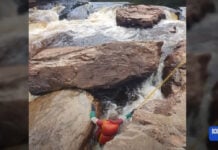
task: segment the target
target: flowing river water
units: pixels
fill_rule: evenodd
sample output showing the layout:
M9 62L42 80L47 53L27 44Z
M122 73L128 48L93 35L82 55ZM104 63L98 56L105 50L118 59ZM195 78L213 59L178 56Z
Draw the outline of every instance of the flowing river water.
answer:
M126 114L131 111L138 106L144 101L144 97L152 90L154 89L156 85L162 81L162 70L164 66L163 63L164 58L170 53L171 53L177 42L186 38L186 24L184 20L179 20L177 15L175 13L177 10L161 6L157 6L163 8L166 15L166 19L162 19L159 23L152 28L145 29L133 28L128 28L117 26L116 21L116 9L126 4L127 3L120 3L94 2L86 4L86 7L92 8L92 11L86 19L81 19L65 20L67 19L53 21L48 23L30 23L29 28L29 33L30 45L42 45L42 41L51 37L58 34L64 33L64 36L59 37L59 39L48 46L49 47L77 46L85 46L96 45L109 42L116 41L164 41L164 44L162 48L162 54L157 72L156 72L147 79L128 92L130 92L126 94L131 94L136 96L136 99L133 101L126 99L127 102L120 108L116 101L113 101L110 96L105 98L104 100L99 99L104 102L104 109L105 109L103 117L107 117L109 112L115 109L122 109L119 111L121 116ZM159 99L163 98L161 91L158 89L152 97L152 99ZM45 13L54 13L55 10L51 10ZM183 8L181 14L184 14L185 8ZM170 32L175 29L174 33ZM37 12L39 10L32 10Z

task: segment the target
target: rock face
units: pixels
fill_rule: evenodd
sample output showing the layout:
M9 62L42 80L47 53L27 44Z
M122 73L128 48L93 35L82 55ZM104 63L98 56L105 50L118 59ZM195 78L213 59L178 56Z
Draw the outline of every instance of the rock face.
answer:
M214 5L212 0L188 0L187 3L187 23L188 27L190 27L196 22L200 21L205 15L206 14L209 12L214 12L215 10L215 5Z
M117 150L115 149L124 150L144 150L145 148L151 150L165 150L166 148L166 147L143 132L147 128L141 125L133 124L131 124L127 126L124 132L123 132L119 135L115 136L115 138L104 146L104 150Z
M91 103L93 99L88 93L80 91L65 90L59 91L48 94L40 97L30 103L29 108L29 149L62 149L67 150L76 149L74 150L82 149L85 145L86 141L89 136L91 132L93 127L90 121L89 115L91 107Z
M166 18L165 17L164 11L154 6L140 5L130 5L130 6L122 8L117 9L116 13L116 17L117 25L127 27L131 27L148 28L152 27L156 24L162 19Z
M163 74L162 78L165 79L174 69L176 67L182 62L186 62L186 42L184 41L180 41L176 46L173 52L168 56L166 58L164 61L164 65ZM176 70L175 72L169 79L162 87L161 89L163 93L165 96L169 96L170 94L174 94L178 91L185 86L186 80L186 68L185 64L183 65L177 69Z
M30 92L33 94L38 94L48 92L65 88L75 87L84 89L103 88L109 88L130 80L134 79L137 77L147 77L156 70L159 64L161 49L163 42L115 42L93 47L77 48L79 47L71 47L51 49L47 49L42 51L36 55L30 60L29 67L29 82Z
M154 150L170 149L174 150L175 149L185 149L186 143L186 109L185 111L186 105L186 93L184 89L178 93L167 98L168 99L152 100L150 101L142 107L134 112L133 121L118 135L111 141L106 144L104 148L107 150L117 149L115 148L118 147L124 150L125 149L132 150L136 149L138 150L142 150L146 147L148 149Z
M208 64L211 58L211 55L207 53L195 55L189 53L187 54L188 62L186 63L191 64L187 66L187 107L187 111L188 115L192 112L197 113L199 110L200 104L201 104L204 93L204 88L206 83L207 77L208 79L208 74L207 70Z

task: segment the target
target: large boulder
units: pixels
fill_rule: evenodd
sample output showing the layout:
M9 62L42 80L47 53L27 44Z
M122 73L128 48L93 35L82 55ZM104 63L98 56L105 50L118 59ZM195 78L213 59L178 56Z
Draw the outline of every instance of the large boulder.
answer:
M145 126L144 126L136 124L129 124L123 132L115 137L114 139L106 144L103 149L106 150L117 150L115 149L124 150L144 150L145 148L151 150L163 150L167 148L159 142L154 139L143 132L147 129Z
M116 42L114 43L109 43L97 46L81 48L77 47L70 47L51 49L47 49L42 51L36 55L30 60L29 67L29 82L30 92L33 94L38 94L57 90L65 88L75 87L83 89L104 88L110 88L117 85L136 78L145 78L152 74L156 70L158 66L161 53L161 48L164 42Z
M83 149L92 131L93 126L90 120L89 115L91 108L91 104L94 98L89 94L83 91L64 90L55 92L39 97L35 101L30 102L29 107L29 149L58 149L69 150L74 149L76 150Z
M171 149L169 150L179 149L184 150L186 145L186 94L185 90L181 90L178 94L172 95L166 99L156 99L148 101L145 105L136 110L133 115L133 121L125 127L121 133L115 137L112 141L107 143L104 148L108 150L116 149L116 147L123 147L123 149L128 149L132 150L134 149L143 150L145 147L152 150L161 149Z
M116 12L116 17L117 25L127 27L132 27L147 28L152 27L160 21L160 20L165 18L166 17L164 11L159 8L154 6L142 5L129 5L129 6L122 8L117 9Z
M168 55L164 61L163 78L164 79L172 72L173 72L176 67L175 73L169 78L169 79L162 87L161 89L164 95L167 96L168 96L175 93L185 86L186 82L186 65L184 64L178 68L176 68L179 64L183 62L186 63L186 42L184 41L180 41L176 46L173 52L169 55Z

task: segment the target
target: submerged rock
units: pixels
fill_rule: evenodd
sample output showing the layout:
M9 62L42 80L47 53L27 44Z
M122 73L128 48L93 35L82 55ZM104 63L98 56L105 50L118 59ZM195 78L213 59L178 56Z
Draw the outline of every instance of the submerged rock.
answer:
M159 63L161 52L161 48L164 42L116 42L114 43L109 43L97 46L81 48L77 47L71 47L51 49L47 49L42 51L36 55L30 60L29 67L29 82L30 92L33 94L38 94L57 90L65 88L75 87L84 89L103 88L110 88L119 84L121 84L132 79L142 77L146 78L147 77L157 70Z
M173 52L169 55L168 55L164 61L163 78L164 80L177 66L178 65L183 62L186 63L186 42L184 41L180 41L176 46ZM165 96L169 96L170 94L174 94L178 91L185 86L186 82L186 68L185 64L180 67L176 69L176 71L162 87L161 89L163 93Z
M29 149L60 149L69 150L74 149L76 150L81 149L85 146L93 128L90 120L89 115L91 108L91 102L93 101L93 97L87 93L83 91L64 90L55 92L39 97L35 101L30 102L29 107Z
M147 28L152 27L160 21L160 20L165 18L166 17L164 11L154 6L140 5L129 5L129 6L122 8L117 9L116 13L116 17L117 25L127 27L132 27Z

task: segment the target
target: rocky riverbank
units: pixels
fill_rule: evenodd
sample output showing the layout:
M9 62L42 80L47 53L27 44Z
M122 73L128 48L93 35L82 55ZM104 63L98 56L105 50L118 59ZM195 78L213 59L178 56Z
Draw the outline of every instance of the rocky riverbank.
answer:
M31 9L30 18L30 37L29 50L30 54L29 63L29 84L31 94L38 95L35 99L30 101L30 147L40 149L44 148L71 149L95 149L91 140L93 130L93 126L89 118L89 113L93 100L101 103L96 106L100 118L104 118L111 109L116 109L121 116L134 109L142 103L146 95L166 77L180 61L185 60L185 22L175 17L177 10L160 6L136 5L127 5L123 3L86 3L79 6L85 8L92 6L93 11L83 18L75 18L60 20L61 12L58 10L63 7L61 5L42 10L36 9ZM185 86L186 66L178 68L175 75L163 86L162 91L158 90L146 104L135 110L133 117L133 121L124 123L122 132L116 136L113 140L106 144L102 149L122 149L128 146L128 149L136 149L131 144L131 142L137 143L137 149L143 149L148 146L151 149L170 149L177 148L184 149L186 140L185 137L186 132L185 127L185 107L186 103L185 92ZM47 18L38 16L43 12L48 12ZM142 8L145 8L150 11L144 12ZM134 10L134 14L130 14ZM130 15L126 15L127 11Z

